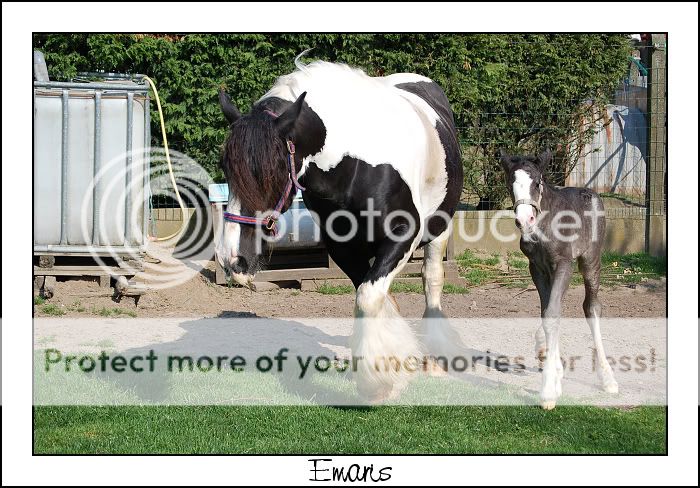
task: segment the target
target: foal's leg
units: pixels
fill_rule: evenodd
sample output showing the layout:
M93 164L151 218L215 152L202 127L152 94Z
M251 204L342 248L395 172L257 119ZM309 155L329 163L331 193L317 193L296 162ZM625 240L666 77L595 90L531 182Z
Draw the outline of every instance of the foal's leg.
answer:
M602 315L602 306L597 297L599 288L600 266L600 255L593 257L588 257L582 256L579 260L579 267L584 279L585 293L585 297L583 305L583 309L593 337L594 346L596 357L596 372L604 390L609 393L618 393L618 386L604 351L600 329L600 318Z
M363 281L357 289L355 312L356 320L350 343L357 373L356 378L357 388L361 395L370 400L376 402L394 397L406 383L409 368L419 369L417 363L420 357L420 348L415 335L406 321L402 319L388 293L393 279L405 265L417 244L415 233L403 242L396 242L388 238L379 245L375 260Z
M568 287L572 273L572 268L568 261L557 263L553 276L549 301L544 314L543 321L547 353L543 367L543 380L540 395L541 407L547 410L554 408L557 399L561 392L561 377L563 373L563 368L559 354L559 342L561 307L561 301Z
M541 318L544 319L545 313L549 302L551 287L551 281L549 275L538 267L531 261L528 268L539 295L540 301ZM536 358L539 360L541 368L547 353L544 330L542 324L538 328L535 334L535 346Z

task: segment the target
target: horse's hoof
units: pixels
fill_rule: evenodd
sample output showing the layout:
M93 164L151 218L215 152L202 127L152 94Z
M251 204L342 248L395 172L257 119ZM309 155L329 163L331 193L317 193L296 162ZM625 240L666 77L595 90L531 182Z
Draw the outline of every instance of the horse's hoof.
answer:
M391 388L380 388L376 389L371 392L364 392L363 396L368 404L374 406L380 405L386 402L394 400L398 398L402 389L402 386L397 385Z
M389 293L387 294L388 298L393 305L395 307L396 311L400 313L400 308L398 303L395 297Z
M447 376L447 372L438 362L434 360L430 360L426 366L426 371L429 377L443 377Z

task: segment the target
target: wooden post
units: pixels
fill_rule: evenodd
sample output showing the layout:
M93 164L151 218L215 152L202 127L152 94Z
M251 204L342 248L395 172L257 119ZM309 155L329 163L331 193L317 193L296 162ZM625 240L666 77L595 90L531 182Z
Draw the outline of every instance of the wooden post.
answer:
M213 244L215 248L217 248L220 236L220 226L223 220L222 218L222 214L224 210L224 203L211 203L213 230ZM219 263L215 256L214 262L215 264L215 283L221 285L227 284L226 273Z
M646 49L645 59L649 70L647 90L648 123L647 142L648 146L646 170L646 219L645 248L648 253L656 256L663 255L666 251L666 224L664 188L665 184L666 144L666 123L667 105L666 82L667 78L666 47L666 39L664 34L652 34L648 36L650 44Z

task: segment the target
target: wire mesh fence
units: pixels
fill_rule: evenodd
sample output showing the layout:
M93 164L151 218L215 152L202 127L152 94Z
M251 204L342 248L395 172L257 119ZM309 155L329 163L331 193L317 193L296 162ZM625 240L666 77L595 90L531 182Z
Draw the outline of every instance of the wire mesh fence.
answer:
M599 99L567 100L569 110L550 113L538 109L536 101L531 105L531 113L507 111L484 111L470 115L475 124L457 127L461 136L465 179L461 210L495 210L511 207L498 162L498 151L510 142L509 151L524 154L534 154L547 148L553 151L554 159L547 172L548 181L556 185L589 188L604 196L608 218L645 219L648 213L664 215L666 207L665 185L666 177L666 87L665 36L654 36L654 43L649 35L630 47L628 70L613 92ZM540 125L529 125L530 120L540 121ZM511 147L516 140L518 147Z

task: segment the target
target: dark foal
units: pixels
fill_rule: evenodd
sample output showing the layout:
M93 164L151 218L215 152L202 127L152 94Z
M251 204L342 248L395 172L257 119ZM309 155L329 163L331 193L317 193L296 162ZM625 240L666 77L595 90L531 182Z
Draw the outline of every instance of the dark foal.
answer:
M546 409L553 409L560 394L563 369L559 351L559 321L561 314L561 303L572 276L572 261L577 260L585 284L584 312L592 333L596 355L597 372L605 392L617 393L618 387L605 355L600 330L601 305L598 296L602 248L605 234L605 215L602 199L591 190L583 188L561 188L549 185L542 176L553 155L548 151L538 156L510 156L501 152L501 163L506 175L507 185L513 200L517 226L521 232L520 248L529 260L529 269L540 297L542 324L536 335L536 350L539 357L544 359L542 388L540 394L541 406Z

